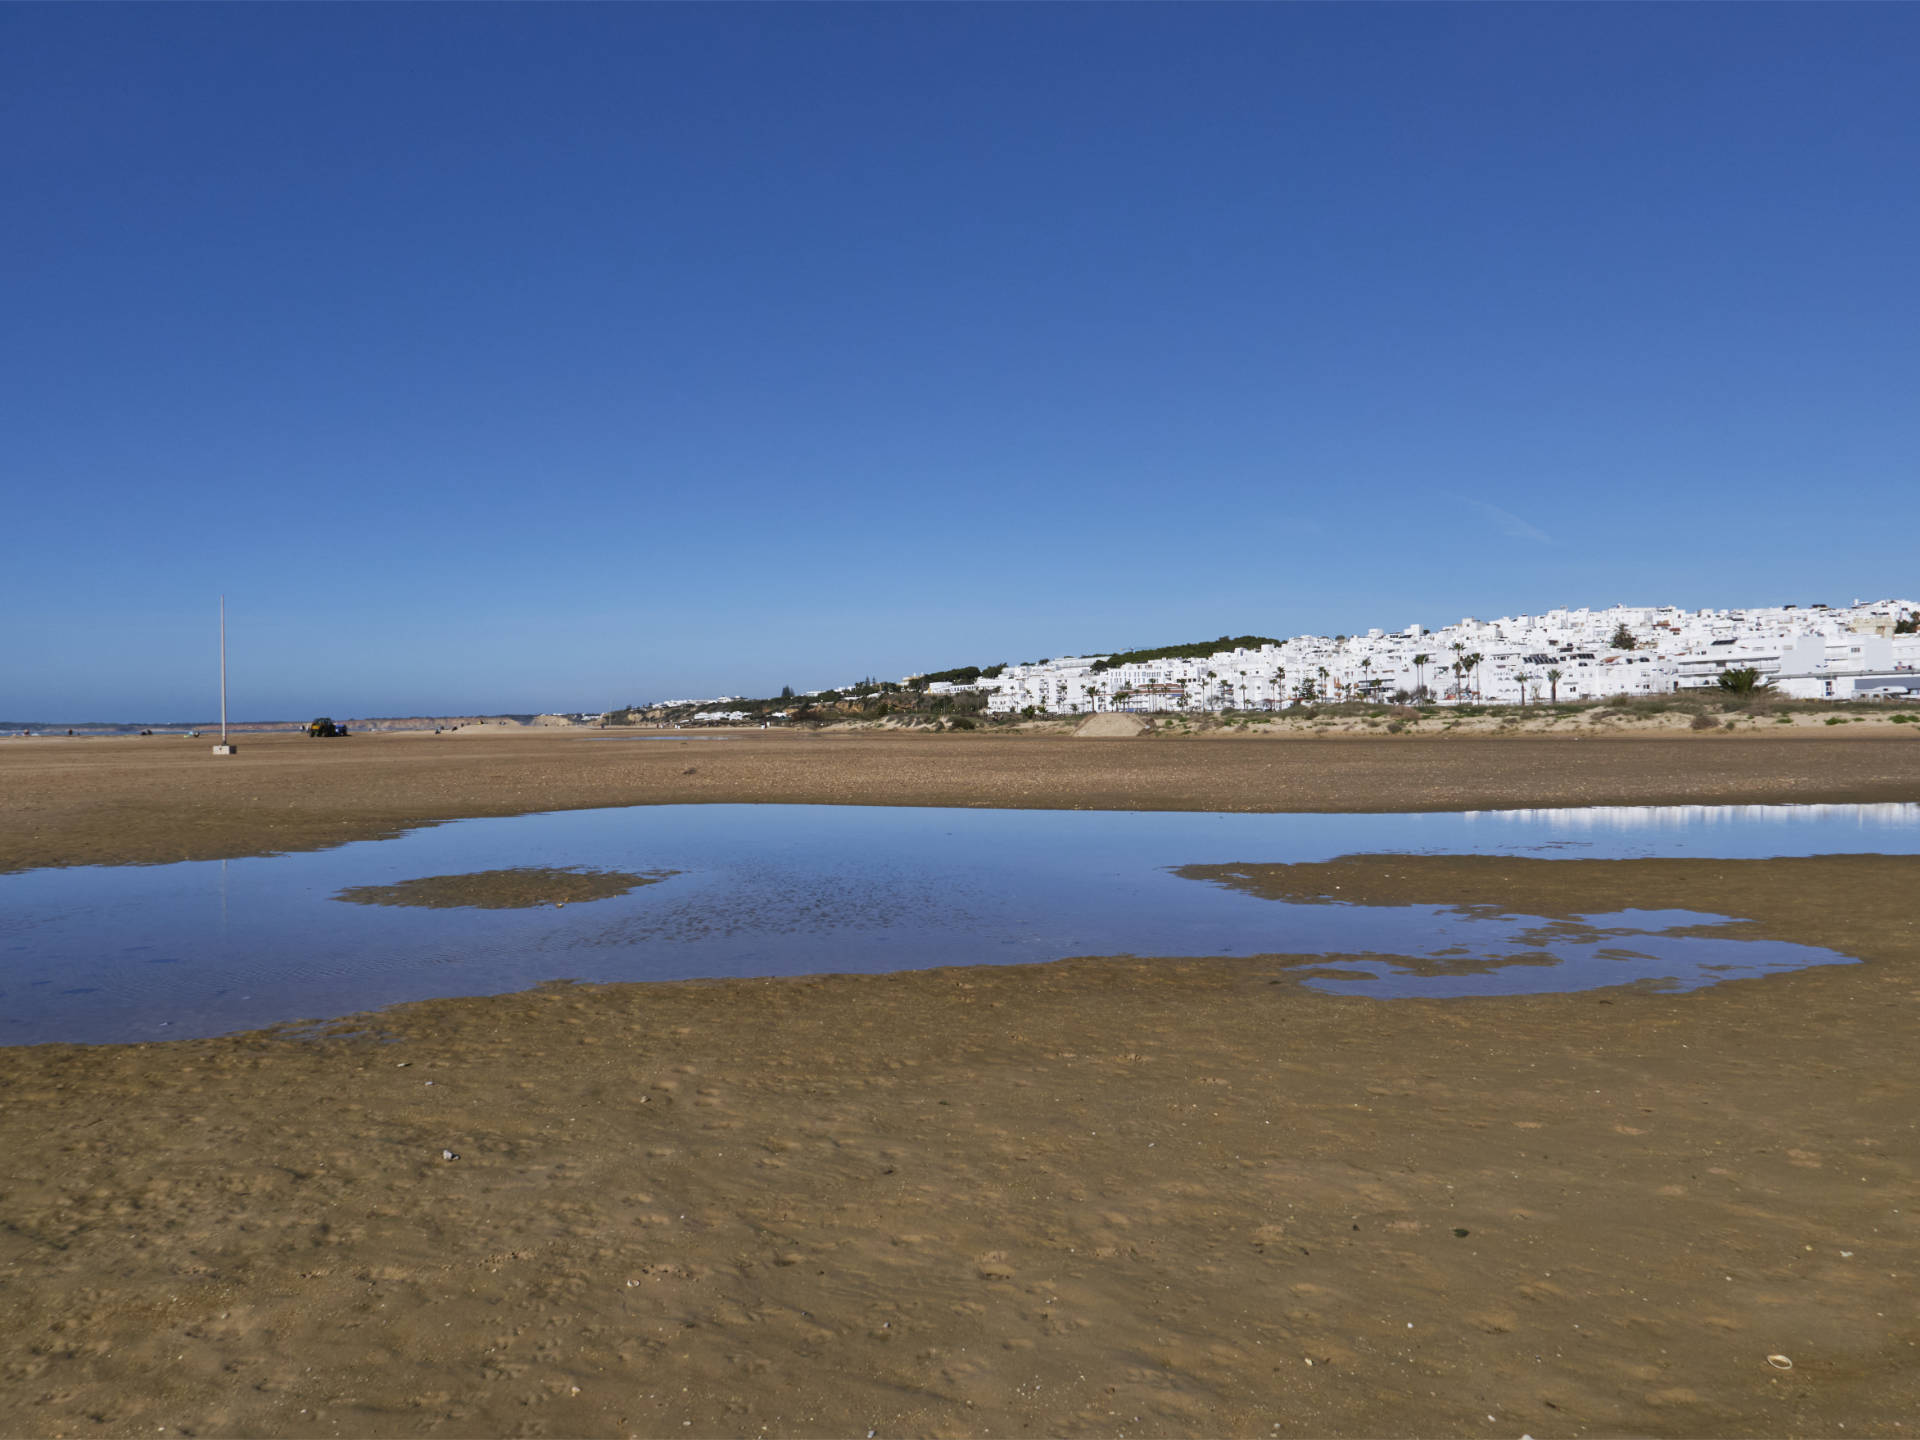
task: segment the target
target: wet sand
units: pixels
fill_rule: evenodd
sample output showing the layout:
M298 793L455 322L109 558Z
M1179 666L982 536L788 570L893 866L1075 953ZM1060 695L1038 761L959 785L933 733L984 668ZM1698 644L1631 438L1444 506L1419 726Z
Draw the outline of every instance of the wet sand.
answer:
M1320 995L1297 983L1320 957L1115 959L862 977L545 989L403 1007L352 1024L158 1045L0 1049L0 1432L9 1435L712 1434L1567 1435L1911 1434L1919 1410L1920 1066L1911 1031L1920 985L1916 858L1856 857L1727 862L1353 857L1324 866L1217 866L1194 880L1292 898L1477 904L1542 916L1673 905L1747 919L1752 934L1832 947L1865 961L1668 995L1641 988L1565 996L1393 1002ZM1759 785L1886 784L1911 753L1890 741L1843 753L1754 759ZM1632 766L1573 760L1574 784L1631 783ZM1127 762L1171 797L1185 762ZM1505 784L1494 762L1455 763L1449 783ZM322 776L307 804L361 791ZM561 767L531 751L484 764ZM1303 761L1292 795L1326 783ZM195 840L248 841L241 823Z
M1292 960L1118 960L816 980L577 988L408 1006L326 1039L268 1034L155 1046L0 1051L0 1148L8 1157L0 1251L0 1430L10 1434L865 1434L1669 1434L1903 1433L1920 1407L1918 1087L1913 859L1499 862L1397 858L1305 871L1418 873L1374 883L1373 900L1458 894L1536 914L1669 897L1754 920L1756 933L1834 946L1868 960L1671 996L1639 989L1506 1000L1372 1002L1302 990ZM1271 878L1277 894L1323 889L1311 875Z
M160 863L316 848L458 817L633 804L758 802L1161 810L1386 811L1615 804L1859 802L1920 800L1920 727L1884 726L1875 735L1465 736L1077 739L1047 735L728 732L680 733L664 739L612 738L616 732L362 735L321 742L290 735L243 738L239 756L216 759L201 742L166 737L0 743L0 870L71 864Z
M515 867L505 869L418 878L392 884L348 887L334 897L348 903L395 907L508 909L513 908L559 907L613 897L667 878L668 872L637 874L581 868Z

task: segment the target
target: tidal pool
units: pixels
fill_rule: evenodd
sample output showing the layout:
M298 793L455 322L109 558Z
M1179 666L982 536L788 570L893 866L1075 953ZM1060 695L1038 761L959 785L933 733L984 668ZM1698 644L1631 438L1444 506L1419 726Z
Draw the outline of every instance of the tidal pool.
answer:
M946 965L1029 963L1083 955L1316 955L1330 959L1303 972L1303 983L1337 993L1385 997L1540 993L1646 981L1684 990L1730 977L1850 961L1833 950L1709 932L1727 917L1689 911L1631 911L1558 920L1432 905L1284 904L1174 875L1176 867L1241 862L1300 863L1365 852L1595 858L1920 853L1920 805L1910 805L1690 807L1360 815L1049 811L743 805L637 807L467 820L313 853L148 867L75 867L0 875L0 1043L133 1041L211 1035L285 1021L337 1017L409 1000L518 990L550 980L627 981L885 971ZM612 898L520 910L343 904L341 890L528 867L626 872L660 879Z

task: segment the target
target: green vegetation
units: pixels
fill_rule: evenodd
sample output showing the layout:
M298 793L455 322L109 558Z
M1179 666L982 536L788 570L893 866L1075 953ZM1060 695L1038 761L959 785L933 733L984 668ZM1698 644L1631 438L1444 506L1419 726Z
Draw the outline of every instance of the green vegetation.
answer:
M1761 673L1757 668L1745 667L1725 669L1718 678L1718 685L1724 691L1737 696L1747 696L1752 694L1761 683Z
M1220 652L1238 649L1255 649L1267 645L1277 645L1282 643L1274 638L1251 635L1232 637L1222 635L1217 640L1114 653L1093 664L1092 671L1099 672L1121 665L1141 663L1158 659L1201 659Z
M958 685L971 685L983 678L995 678L1005 669L1003 662L989 667L967 666L935 672L913 677L910 683L914 690L923 690L935 683L946 683Z
M1617 627L1609 642L1610 649L1630 651L1637 649L1637 641L1623 621Z

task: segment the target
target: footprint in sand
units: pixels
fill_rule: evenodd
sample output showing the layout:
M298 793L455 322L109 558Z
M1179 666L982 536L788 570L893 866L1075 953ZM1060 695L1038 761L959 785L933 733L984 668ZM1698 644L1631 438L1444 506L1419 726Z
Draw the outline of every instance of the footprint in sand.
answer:
M980 1279L990 1281L1008 1281L1015 1277L1016 1271L1008 1262L1004 1252L992 1251L979 1256L975 1266Z

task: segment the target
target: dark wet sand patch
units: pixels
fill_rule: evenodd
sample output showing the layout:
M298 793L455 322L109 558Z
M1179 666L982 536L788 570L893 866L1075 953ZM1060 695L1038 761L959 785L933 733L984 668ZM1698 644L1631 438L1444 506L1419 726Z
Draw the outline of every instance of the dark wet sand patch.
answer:
M1692 965L1676 954L1672 975L1643 975L1617 984L1654 992L1689 988L1706 976L1734 979L1761 956L1741 957L1745 942L1777 941L1801 949L1790 965L1847 963L1859 958L1854 921L1883 913L1892 896L1920 892L1920 857L1866 855L1737 860L1694 858L1611 860L1383 853L1350 855L1324 862L1199 864L1176 868L1176 875L1288 904L1364 907L1431 907L1478 918L1539 921L1519 937L1542 947L1534 952L1502 947L1496 955L1453 946L1426 954L1321 952L1270 957L1304 979L1352 979L1364 968L1419 979L1491 974L1519 967L1555 968L1563 962L1555 949L1599 943L1598 958L1660 960L1668 941L1733 941L1719 962ZM1760 876L1784 876L1779 893L1769 892Z
M355 904L402 907L503 909L561 906L615 897L666 878L673 872L639 874L574 867L565 868L517 867L478 872L418 878L386 885L349 887L340 891L334 898Z
M1305 904L1377 906L1429 905L1568 921L1620 911L1692 911L1727 916L1731 924L1679 929L1675 934L1743 934L1847 948L1838 942L1857 923L1873 923L1897 897L1920 895L1920 856L1842 855L1755 860L1685 858L1593 860L1495 856L1357 854L1323 862L1276 864L1249 862L1178 867L1177 874L1269 899ZM1817 915L1821 929L1809 933L1805 924Z

